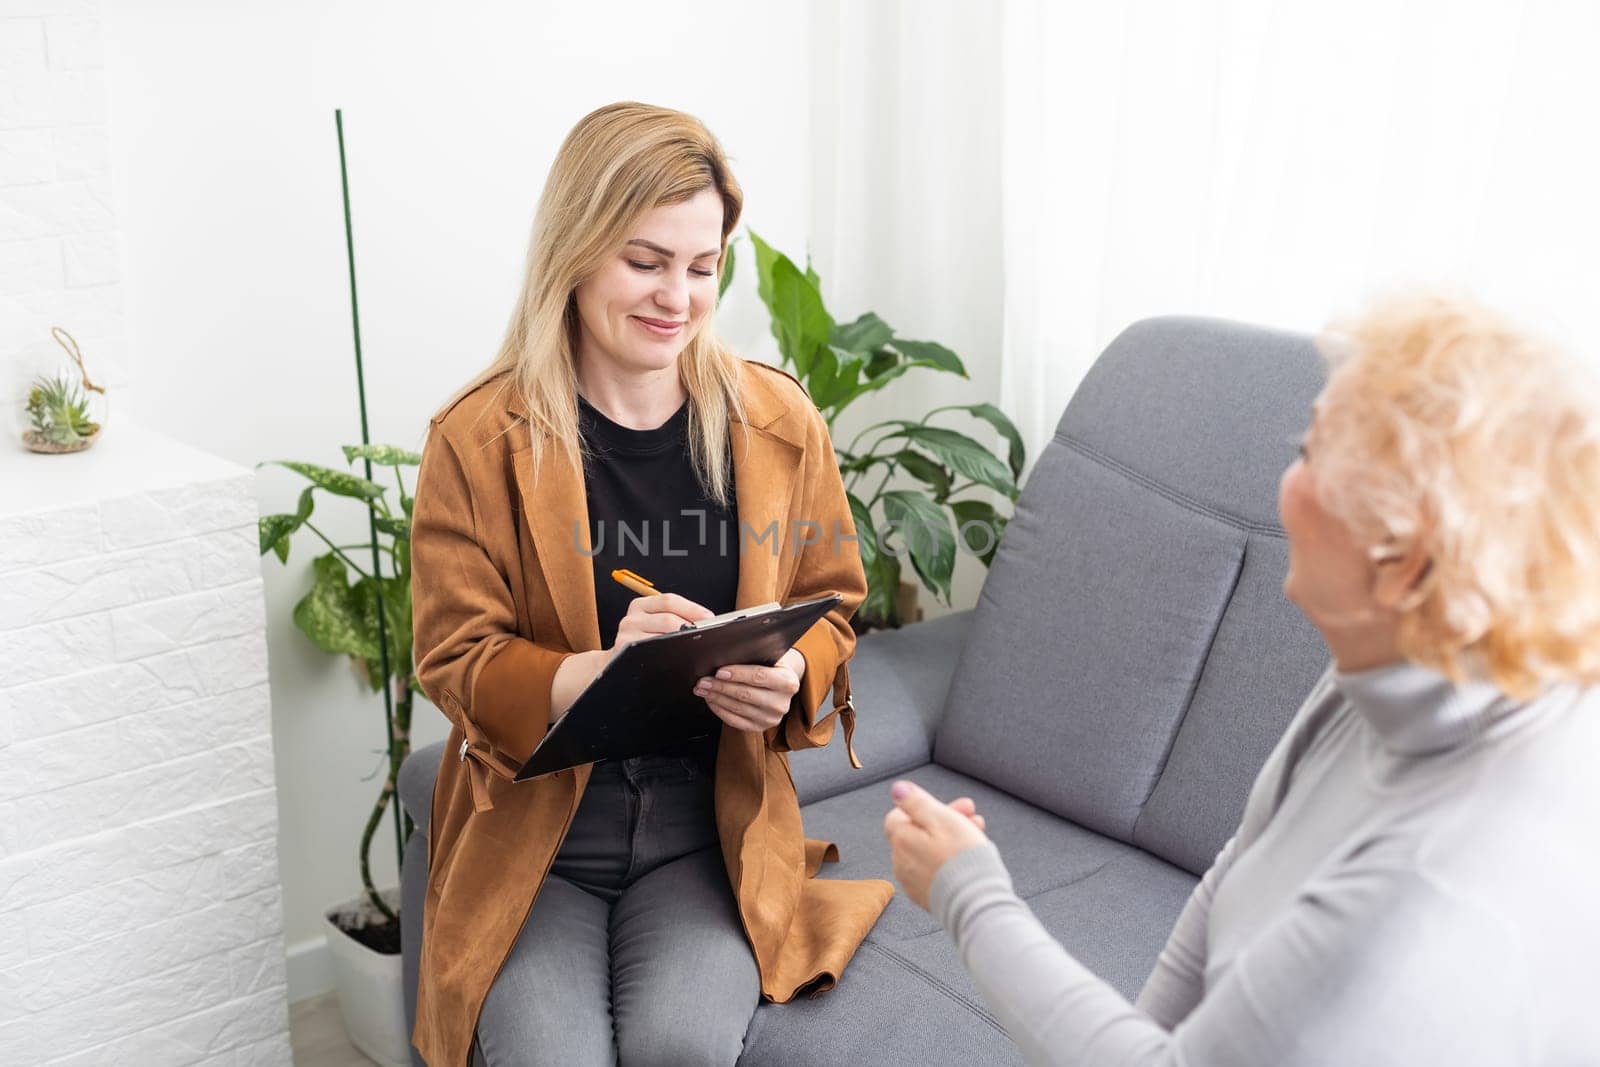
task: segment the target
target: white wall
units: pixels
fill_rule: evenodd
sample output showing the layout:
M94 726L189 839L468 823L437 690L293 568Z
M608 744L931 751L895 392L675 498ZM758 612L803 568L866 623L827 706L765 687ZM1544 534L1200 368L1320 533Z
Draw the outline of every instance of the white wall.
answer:
M20 429L27 419L19 410L34 376L76 369L51 333L52 325L65 329L78 344L93 382L120 395L128 379L118 223L114 209L99 15L92 0L9 0L0 7L0 262L0 397L7 410L0 427Z
M1202 314L1315 332L1332 316L1359 309L1370 294L1412 283L1463 287L1502 312L1592 354L1600 352L1600 323L1592 310L1600 278L1600 142L1590 133L1600 74L1591 52L1600 36L1600 5L1570 0L1353 0L1335 5L1283 0L1138 0L1098 5L1008 0L990 9L1004 24L1005 369L1001 397L1030 442L1047 441L1082 374L1113 337L1134 320L1160 314Z
M415 447L435 405L492 357L517 287L535 201L559 141L582 114L608 101L635 98L695 112L721 137L747 194L747 221L785 246L803 243L809 207L806 9L713 3L667 13L660 4L456 6L371 2L182 3L139 0L109 10L106 45L117 203L127 243L129 325L134 347L134 404L140 419L172 436L245 465L276 457L339 465L338 445L359 440L334 111L344 109L372 439ZM384 733L381 701L358 687L346 663L316 650L289 621L321 542L302 532L286 567L264 559L287 940L293 953L318 940L321 910L359 890L356 843L377 788ZM722 332L746 355L776 357L747 268L724 310ZM264 468L257 479L262 513L291 510L302 482L284 469ZM318 516L340 544L365 537L362 510L340 500ZM387 822L372 855L379 884L394 882L393 829ZM292 958L290 987L297 996L317 991L315 957ZM444 717L419 700L414 745L444 736Z
M0 1062L35 1064L286 1062L290 1056L267 659L252 472L140 429L123 406L129 376L122 313L122 248L113 195L99 12L93 0L8 0L0 9L0 394L6 408L0 445L0 866ZM81 346L92 381L111 391L101 439L86 453L44 456L25 451L15 435L28 421L20 406L35 374L77 373L50 334L59 325Z

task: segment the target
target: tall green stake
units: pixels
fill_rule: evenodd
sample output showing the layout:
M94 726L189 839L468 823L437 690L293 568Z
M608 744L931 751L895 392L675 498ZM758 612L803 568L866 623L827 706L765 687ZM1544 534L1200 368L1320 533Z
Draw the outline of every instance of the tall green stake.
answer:
M352 226L341 109L335 109L335 118L339 152L355 361L359 402L362 445L370 445L359 320ZM392 668L389 658L389 643L381 590L382 575L375 512L369 508L369 535L371 539L374 594L378 599L377 612L385 713L388 759L392 764L395 748L393 698L389 685ZM393 798L397 854L397 869L404 852L404 830L402 824L407 821L397 790ZM363 457L365 477L371 482L373 476L371 458ZM391 775L397 768L390 767Z

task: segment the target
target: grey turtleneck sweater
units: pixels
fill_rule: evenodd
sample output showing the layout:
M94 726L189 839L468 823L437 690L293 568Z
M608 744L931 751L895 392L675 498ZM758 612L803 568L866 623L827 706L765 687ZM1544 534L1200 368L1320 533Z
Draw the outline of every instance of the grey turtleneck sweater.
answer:
M941 866L931 890L931 910L954 939L973 982L1031 1064L1358 1065L1373 1067L1600 1063L1600 691L1561 685L1520 706L1483 683L1457 687L1432 670L1401 663L1353 674L1327 670L1293 720L1253 784L1240 825L1190 898L1136 1003L1131 1004L1061 949L1020 900L992 842L967 849Z

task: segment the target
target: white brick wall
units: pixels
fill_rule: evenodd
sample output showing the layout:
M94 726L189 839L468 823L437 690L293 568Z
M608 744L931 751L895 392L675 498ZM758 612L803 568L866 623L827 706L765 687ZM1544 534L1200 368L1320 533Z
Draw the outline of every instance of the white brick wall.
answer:
M50 326L60 325L78 341L95 383L110 387L130 384L122 301L122 245L114 204L99 8L92 0L0 0L0 371L0 397L8 406L21 401L31 377L67 356L50 334Z
M8 444L0 455L0 686L0 1065L276 1064L291 1063L262 579L257 548L254 473L201 455L133 425L122 424L82 455L33 457Z

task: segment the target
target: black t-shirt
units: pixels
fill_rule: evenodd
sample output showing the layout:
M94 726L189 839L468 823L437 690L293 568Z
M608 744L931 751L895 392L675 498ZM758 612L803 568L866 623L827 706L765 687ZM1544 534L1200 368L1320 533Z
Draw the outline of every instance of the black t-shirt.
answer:
M739 534L736 508L720 506L706 496L691 464L688 442L689 400L659 428L639 430L621 426L578 397L579 429L592 454L585 456L584 467L599 630L603 648L613 646L620 621L637 595L611 578L613 568L631 569L663 592L677 593L719 614L735 608L739 570ZM696 755L707 767L715 763L716 736L705 741L690 742L670 753Z

